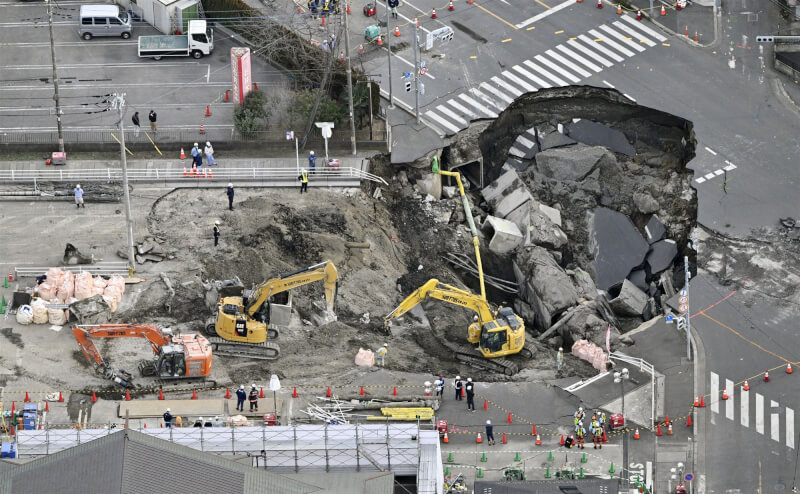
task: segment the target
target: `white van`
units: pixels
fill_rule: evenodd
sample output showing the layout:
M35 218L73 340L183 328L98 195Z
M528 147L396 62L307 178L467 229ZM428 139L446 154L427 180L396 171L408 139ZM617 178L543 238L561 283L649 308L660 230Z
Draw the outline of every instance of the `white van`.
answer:
M96 36L119 36L126 40L131 37L131 19L127 12L123 11L117 5L84 5L80 7L79 30L79 34L85 40L89 40Z

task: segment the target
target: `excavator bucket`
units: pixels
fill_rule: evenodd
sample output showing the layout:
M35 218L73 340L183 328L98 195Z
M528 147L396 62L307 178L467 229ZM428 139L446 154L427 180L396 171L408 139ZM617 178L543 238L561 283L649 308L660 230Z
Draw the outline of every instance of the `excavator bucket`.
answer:
M434 155L432 161L432 173L438 173L439 171L438 156L436 155Z

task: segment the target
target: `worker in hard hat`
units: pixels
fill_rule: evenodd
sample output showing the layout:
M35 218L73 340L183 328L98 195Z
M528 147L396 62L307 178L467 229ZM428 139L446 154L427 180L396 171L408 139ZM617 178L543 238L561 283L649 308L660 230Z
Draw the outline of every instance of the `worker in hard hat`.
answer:
M258 411L258 402L259 394L257 389L256 384L252 384L251 389L249 393L250 412Z
M244 412L245 401L247 397L247 393L244 388L243 383L236 392L237 399L237 403L236 410Z
M83 198L84 192L80 184L77 184L75 188L74 189L74 194L76 206L76 208L80 208L81 207L85 208L84 200Z
M316 157L315 153L313 150L309 151L308 160L310 173L313 175L315 173Z
M489 445L493 445L495 444L495 440L493 434L493 426L491 420L487 420L486 423L485 429L487 441Z
M463 384L464 386L464 384L460 376L456 376L455 380L454 378L455 398L457 400L462 400Z
M386 343L378 349L376 353L380 358L380 366L385 367L385 358L388 351L388 343Z
M170 408L167 408L163 416L165 427L170 428L172 425L173 416L172 416Z
M207 162L208 166L216 165L216 162L213 155L214 155L214 151L213 147L209 141L207 141L204 148L203 152L207 158Z
M233 206L234 194L235 194L233 184L229 183L227 187L226 193L228 198L229 206L229 210L232 211L234 210Z
M298 181L299 180L301 185L300 189L300 193L307 192L308 186L309 176L308 172L304 169L303 170L302 168L301 173L298 177Z
M474 395L475 393L474 389L474 385L471 378L468 378L465 388L466 392L468 410L475 412L474 399Z
M214 247L218 246L218 241L220 234L220 227L221 223L218 219L214 224L213 230L214 242Z

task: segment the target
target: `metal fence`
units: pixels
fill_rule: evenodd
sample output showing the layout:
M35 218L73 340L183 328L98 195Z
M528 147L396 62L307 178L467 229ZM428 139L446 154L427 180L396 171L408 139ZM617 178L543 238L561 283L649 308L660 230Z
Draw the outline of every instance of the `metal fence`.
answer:
M794 71L800 72L800 53L793 53L777 52L776 50L775 57L776 61L781 63L785 65L789 68Z
M63 266L59 268L64 271L69 271L74 274L78 274L87 271L95 275L114 275L112 274L124 275L128 275L128 267L126 262L106 262L102 264ZM24 266L14 266L14 272L16 277L32 277L39 276L46 273L51 266L44 267Z

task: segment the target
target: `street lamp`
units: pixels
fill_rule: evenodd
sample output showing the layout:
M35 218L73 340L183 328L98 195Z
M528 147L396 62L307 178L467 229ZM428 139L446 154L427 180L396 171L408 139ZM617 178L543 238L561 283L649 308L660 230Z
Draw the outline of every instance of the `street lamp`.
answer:
M675 467L670 468L670 477L668 481L668 490L669 494L673 494L672 481L676 481L676 491L681 484L684 476L684 464L679 461ZM685 493L685 487L684 490Z
M623 424L627 426L627 420L625 414L624 385L624 381L631 379L627 368L624 368L620 371L614 372L613 376L614 378L614 382L620 384L621 398L622 412ZM629 434L624 434L623 439L623 462L622 475L628 480L628 472L627 474L628 462Z

